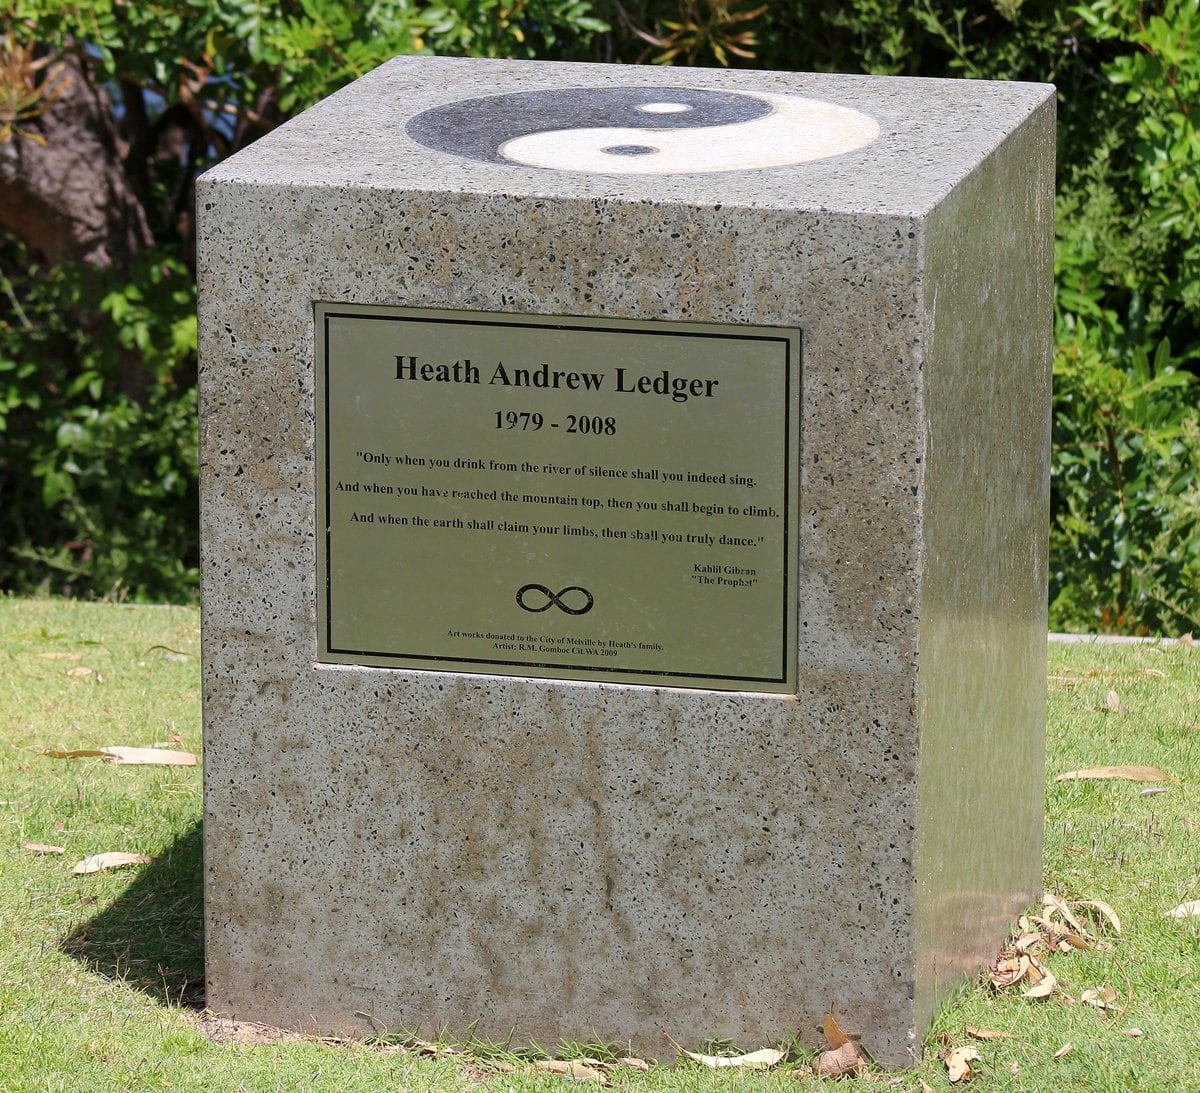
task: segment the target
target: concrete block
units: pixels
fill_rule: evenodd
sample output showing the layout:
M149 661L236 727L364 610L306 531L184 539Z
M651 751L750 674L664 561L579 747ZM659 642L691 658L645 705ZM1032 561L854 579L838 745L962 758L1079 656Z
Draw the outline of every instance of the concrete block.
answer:
M943 994L994 956L1011 919L1040 893L1051 333L1054 100L1050 87L1009 83L405 58L388 63L206 173L199 182L206 918L208 1005L234 1017L321 1032L451 1029L541 1043L598 1038L660 1056L662 1028L684 1043L725 1037L750 1049L798 1033L812 1043L827 1006L879 1061L909 1063ZM676 493L634 469L692 472Z

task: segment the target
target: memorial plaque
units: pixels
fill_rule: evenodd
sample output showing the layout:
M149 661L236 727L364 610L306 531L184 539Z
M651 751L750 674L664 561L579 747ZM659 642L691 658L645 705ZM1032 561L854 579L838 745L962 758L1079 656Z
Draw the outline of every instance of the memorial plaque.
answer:
M797 329L317 304L318 516L319 661L688 687L786 692L795 691L800 335Z

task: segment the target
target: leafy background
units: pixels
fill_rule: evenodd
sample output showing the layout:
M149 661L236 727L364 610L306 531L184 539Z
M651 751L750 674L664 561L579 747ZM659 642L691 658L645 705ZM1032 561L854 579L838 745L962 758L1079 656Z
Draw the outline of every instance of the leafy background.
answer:
M324 0L173 0L143 4L14 0L0 42L0 321L0 588L149 601L191 601L197 589L195 349L191 182L199 171L393 55L419 53L1053 81L1059 92L1056 332L1050 610L1055 629L1178 634L1200 629L1200 408L1198 404L1200 277L1199 5L1195 2L1003 0L959 7L941 0L809 0L756 6L743 0L380 0L364 4ZM79 169L101 170L113 194L110 236L83 245L63 235L38 161L77 140ZM94 130L112 138L87 145L79 119L94 114Z

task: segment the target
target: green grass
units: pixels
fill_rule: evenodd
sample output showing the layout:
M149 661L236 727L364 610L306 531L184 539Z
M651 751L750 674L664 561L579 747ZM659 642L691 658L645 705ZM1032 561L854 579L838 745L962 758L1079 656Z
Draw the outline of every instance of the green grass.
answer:
M0 599L0 1090L29 1090L563 1090L563 1078L528 1072L529 1061L495 1045L470 1044L463 1054L433 1057L393 1046L219 1035L196 1008L202 997L200 768L118 767L96 759L55 760L43 751L177 741L186 750L200 751L199 619L194 609ZM1063 989L1044 1002L1024 999L1019 988L997 993L983 982L968 985L938 1014L922 1067L901 1076L875 1070L853 1087L872 1090L952 1089L936 1056L945 1043L969 1043L966 1027L985 1026L1020 1038L980 1042L975 1087L1001 1090L1199 1090L1200 918L1172 920L1165 911L1200 894L1200 650L1181 646L1052 646L1049 667L1046 886L1068 900L1103 899L1120 914L1124 930L1107 951L1074 951L1045 958ZM650 1074L615 1068L610 1087L656 1093L669 1090L794 1090L827 1085L808 1076L805 1056L768 1073L710 1072L683 1061L665 1043ZM1056 773L1115 764L1150 764L1173 774L1166 793L1141 797L1143 785L1127 781L1053 781ZM73 876L73 863L107 849L152 854L153 864L89 876ZM1079 1000L1084 990L1106 986L1118 992L1115 1012L1105 1014ZM61 856L37 856L22 848L28 842L63 846ZM553 1046L561 1057L600 1052L598 1048ZM1022 778L1020 770L1000 769L997 780ZM1109 708L1109 690L1120 697L1123 713ZM1061 1059L1052 1057L1068 1041L1074 1048Z

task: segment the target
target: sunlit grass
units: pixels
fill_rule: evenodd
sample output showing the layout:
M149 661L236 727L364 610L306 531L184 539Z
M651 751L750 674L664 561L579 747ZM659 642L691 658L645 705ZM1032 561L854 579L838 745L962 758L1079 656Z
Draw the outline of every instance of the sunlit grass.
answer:
M45 750L165 743L200 752L199 617L194 610L0 599L0 1090L563 1090L562 1076L530 1072L531 1055L496 1043L421 1043L402 1035L349 1045L239 1033L202 1018L200 767L119 767L97 759L55 760ZM1122 932L1105 951L1056 953L1044 958L1062 988L1041 1002L1021 997L1027 983L998 993L983 979L967 986L938 1014L922 1066L903 1076L874 1070L853 1087L874 1090L951 1089L937 1052L949 1046L976 1042L975 1086L998 1089L1165 1090L1200 1088L1195 996L1200 979L1200 919L1170 919L1165 911L1200 894L1200 651L1182 646L1051 646L1049 673L1046 887L1067 900L1100 899L1121 917ZM768 1073L711 1072L685 1061L665 1041L649 1074L614 1064L622 1049L603 1045L543 1045L548 1055L604 1062L613 1088L646 1091L817 1089L806 1053ZM1053 781L1057 773L1121 763L1157 766L1172 776L1165 793L1143 795L1146 785L1130 781ZM151 865L78 878L70 872L75 861L109 849L151 854ZM1081 1002L1083 991L1109 986L1118 998L1109 1012ZM972 1042L972 1026L1010 1033L1015 1038ZM63 855L34 855L24 843L61 845Z

